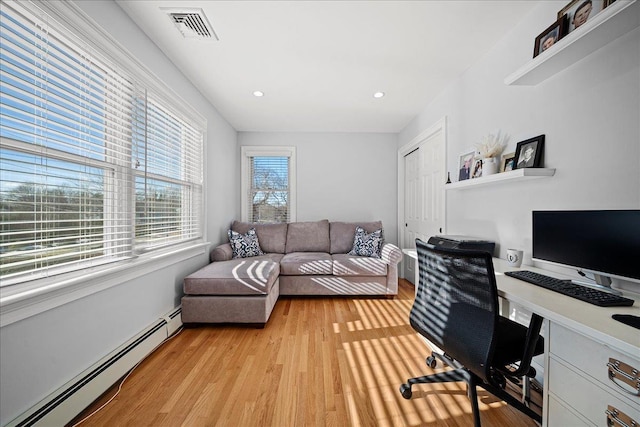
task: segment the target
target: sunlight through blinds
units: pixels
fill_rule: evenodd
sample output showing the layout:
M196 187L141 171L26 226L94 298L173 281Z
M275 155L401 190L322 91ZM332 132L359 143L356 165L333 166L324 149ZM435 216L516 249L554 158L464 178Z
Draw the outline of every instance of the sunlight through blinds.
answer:
M160 101L153 99L138 78L124 66L109 60L30 3L4 2L0 14L0 207L0 277L4 285L130 258L137 251L196 238L202 235L201 215L203 130Z

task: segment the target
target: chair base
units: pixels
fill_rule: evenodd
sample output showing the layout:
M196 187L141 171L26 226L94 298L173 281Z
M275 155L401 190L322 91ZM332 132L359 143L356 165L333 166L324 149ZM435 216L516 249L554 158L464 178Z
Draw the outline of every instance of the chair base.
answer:
M541 424L543 418L524 403L514 397L504 389L483 381L477 376L463 367L430 375L412 378L400 386L400 392L404 399L410 399L412 396L412 385L419 384L453 382L465 381L468 386L468 393L472 406L475 427L481 427L479 406L478 405L476 386L480 387L512 406Z

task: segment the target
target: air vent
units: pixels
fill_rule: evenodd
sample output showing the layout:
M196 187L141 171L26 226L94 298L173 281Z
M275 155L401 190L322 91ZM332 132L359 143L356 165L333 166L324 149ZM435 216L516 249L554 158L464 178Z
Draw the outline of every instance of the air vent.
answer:
M219 40L216 34L204 13L203 9L169 9L163 8L184 38L208 40Z

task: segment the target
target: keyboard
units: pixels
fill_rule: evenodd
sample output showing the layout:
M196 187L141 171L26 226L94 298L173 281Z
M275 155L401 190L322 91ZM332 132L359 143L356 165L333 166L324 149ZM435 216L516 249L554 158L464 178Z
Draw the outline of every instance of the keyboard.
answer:
M634 300L617 295L580 285L575 284L568 280L562 280L526 270L520 270L518 271L509 271L504 274L559 293L592 304L603 307L630 306L634 305Z

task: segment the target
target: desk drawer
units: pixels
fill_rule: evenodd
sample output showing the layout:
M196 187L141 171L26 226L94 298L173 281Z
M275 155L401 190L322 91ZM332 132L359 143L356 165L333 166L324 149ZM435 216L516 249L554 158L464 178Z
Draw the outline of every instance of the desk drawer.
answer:
M549 385L550 397L555 397L598 426L607 426L607 418L606 411L610 405L620 410L636 421L640 421L640 405L639 405L610 392L610 390L568 367L561 361L551 357L548 366L550 378Z
M615 394L621 394L632 401L640 405L640 396L633 394L633 387L616 378L616 384L609 377L609 369L607 365L611 357L640 371L640 358L632 358L555 323L551 323L549 346L550 353L565 361L569 365L573 366L601 383Z
M585 422L579 416L575 414L560 401L553 397L549 397L549 408L548 427L592 427L592 424Z

